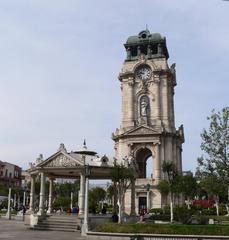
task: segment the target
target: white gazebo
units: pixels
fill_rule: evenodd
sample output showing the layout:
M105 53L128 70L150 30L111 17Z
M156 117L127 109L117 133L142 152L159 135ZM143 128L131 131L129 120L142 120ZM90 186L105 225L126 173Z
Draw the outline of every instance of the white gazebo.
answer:
M88 208L88 191L89 179L111 179L111 171L114 165L114 158L110 158L105 155L101 157L98 156L96 152L88 150L85 141L81 150L68 152L62 142L59 147L58 151L45 160L41 154L35 163L30 163L30 167L27 171L29 174L31 179L30 200L29 210L26 212L25 223L34 226L37 224L39 219L44 219L47 215L52 213L53 191L53 181L58 178L73 179L80 179L80 187L78 203L79 205L79 215L84 218L84 223L82 227L82 232L87 232ZM35 200L35 178L40 178L39 208L35 210L34 200ZM49 180L49 185L48 208L45 210L45 183L48 178Z

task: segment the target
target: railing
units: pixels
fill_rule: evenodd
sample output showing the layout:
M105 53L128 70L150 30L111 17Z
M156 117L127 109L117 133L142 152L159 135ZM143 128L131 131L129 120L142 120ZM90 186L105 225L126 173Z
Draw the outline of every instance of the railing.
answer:
M208 240L213 239L218 240L225 239L229 239L229 237L213 236L198 236L194 237L192 236L193 237L185 236L175 236L177 237L171 236L165 236L167 237L163 236L159 237L160 236L156 237L157 236L152 237L136 236L132 236L131 235L130 240Z
M120 240L118 239L127 240L214 240L222 240L229 239L229 236L213 236L189 235L178 235L158 234L137 234L117 233L111 233L93 232L89 231L87 234L89 240L92 239L98 239L105 240L109 239L116 240L114 239Z

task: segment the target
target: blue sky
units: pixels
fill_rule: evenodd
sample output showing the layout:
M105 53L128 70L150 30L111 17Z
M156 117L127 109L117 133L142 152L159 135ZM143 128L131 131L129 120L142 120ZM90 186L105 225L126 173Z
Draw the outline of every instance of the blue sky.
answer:
M1 0L0 5L0 105L0 159L20 165L24 168L28 168L28 162L34 161L40 152L47 157L55 152L62 141L70 151L80 148L85 137L87 141L87 146L101 154L114 155L111 133L120 125L121 113L121 95L119 83L117 77L124 61L125 55L123 44L130 35L137 35L140 31L145 29L146 23L151 32L158 32L167 37L167 45L170 55L169 64L176 62L177 70L177 86L175 90L175 103L176 125L184 124L186 142L183 148L183 170L194 170L196 166L196 158L202 154L200 150L200 134L203 128L208 126L207 118L213 108L219 110L228 105L229 73L228 69L229 43L229 32L228 28L229 18L229 2L218 0L122 0L109 1L103 0L92 1L86 0L45 0Z

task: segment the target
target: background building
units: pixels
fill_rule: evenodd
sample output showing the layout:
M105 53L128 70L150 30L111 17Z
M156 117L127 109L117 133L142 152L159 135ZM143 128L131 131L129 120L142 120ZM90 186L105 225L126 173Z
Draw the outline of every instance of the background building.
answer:
M10 187L20 187L21 185L21 174L22 170L19 166L6 162L0 161L0 183Z

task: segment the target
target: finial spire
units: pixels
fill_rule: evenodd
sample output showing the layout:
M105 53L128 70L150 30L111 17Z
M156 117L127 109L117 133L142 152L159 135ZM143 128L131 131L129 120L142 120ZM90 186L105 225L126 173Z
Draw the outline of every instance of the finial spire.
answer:
M148 24L146 24L146 30L148 30Z
M83 145L83 149L87 149L86 143L86 139L84 139Z

